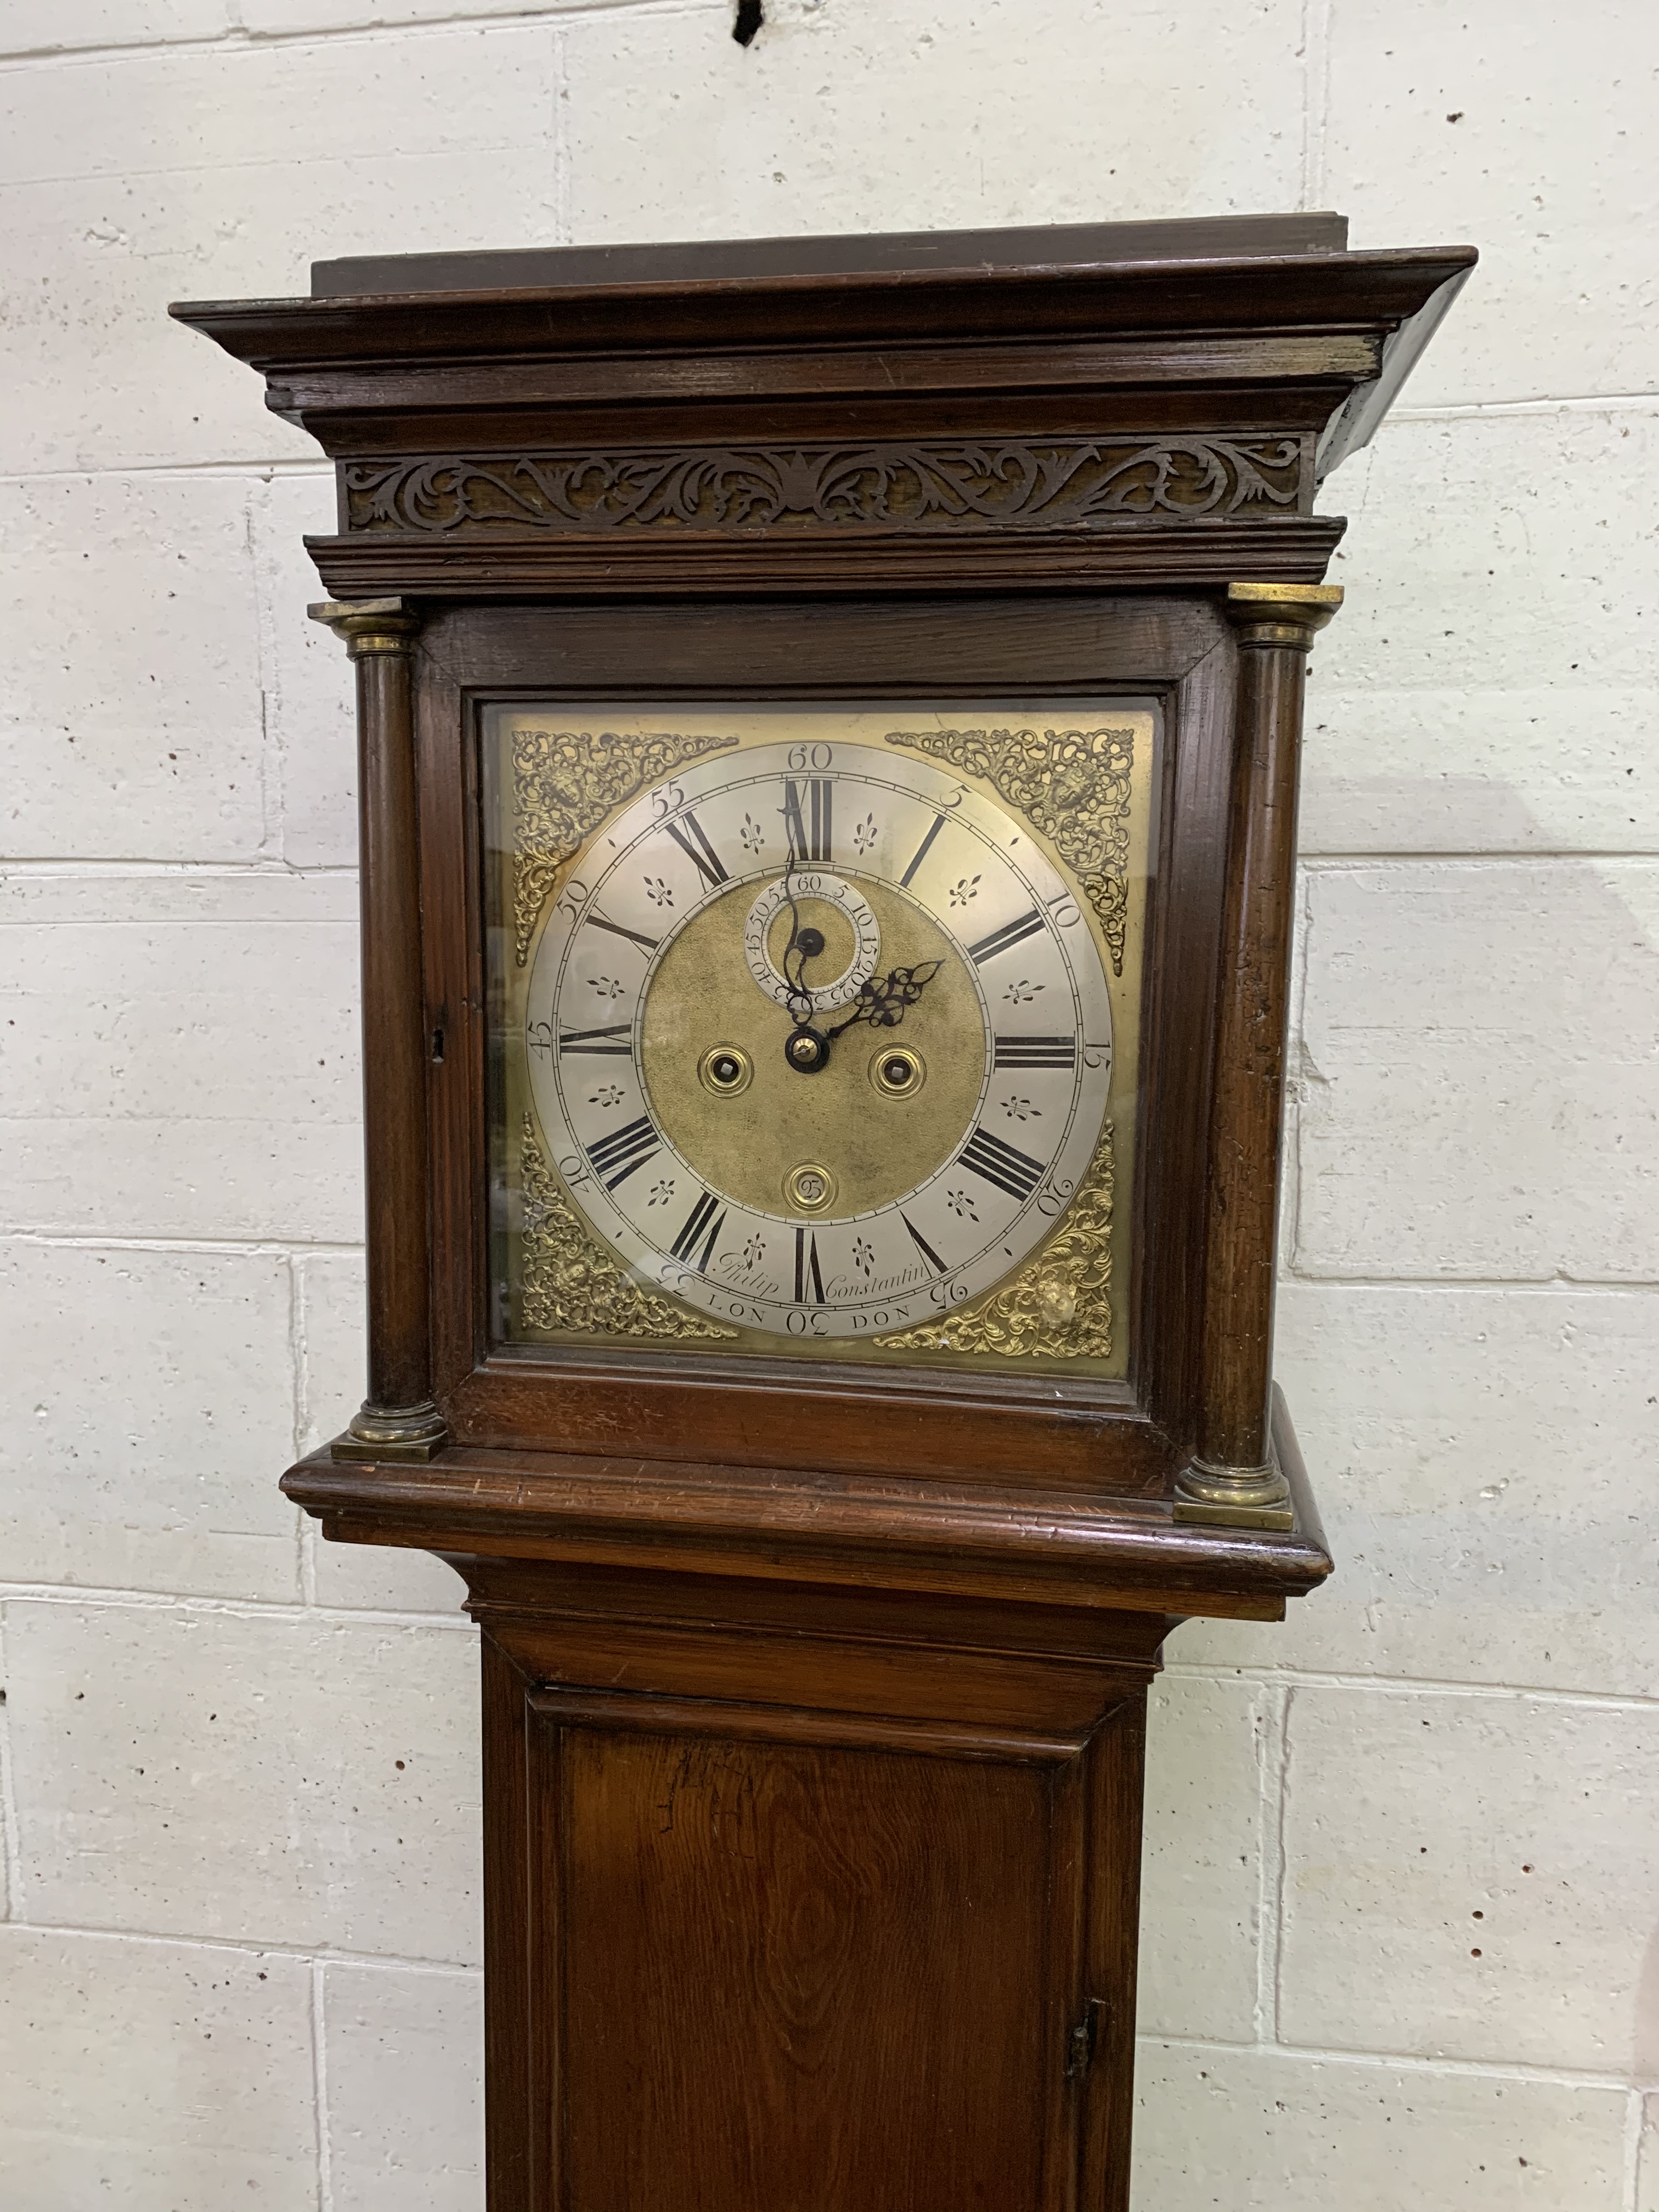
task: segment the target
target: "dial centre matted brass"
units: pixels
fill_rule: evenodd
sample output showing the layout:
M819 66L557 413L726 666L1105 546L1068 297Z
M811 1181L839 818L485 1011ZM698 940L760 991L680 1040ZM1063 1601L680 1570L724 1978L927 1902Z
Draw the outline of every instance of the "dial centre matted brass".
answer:
M880 969L939 964L902 1024L903 1042L926 1056L927 1085L884 1093L871 1083L871 1054L876 1043L899 1042L898 1032L856 1023L833 1042L827 1066L809 1073L792 1068L785 1054L793 1026L787 1013L758 989L745 960L743 930L755 896L751 884L710 902L684 927L663 956L650 984L642 1014L641 1071L653 1114L665 1135L713 1190L770 1213L788 1212L785 1180L801 1162L820 1162L834 1177L836 1218L888 1205L920 1184L961 1143L975 1121L987 1073L987 1022L972 972L951 939L907 897L880 884L862 879L858 886L881 926ZM754 1076L741 1091L716 1096L698 1079L699 1062L717 1042L746 1054ZM824 929L825 953L807 966L807 982L846 965L851 934L842 916L802 900L802 919ZM818 1021L826 1029L845 1019L845 1012Z

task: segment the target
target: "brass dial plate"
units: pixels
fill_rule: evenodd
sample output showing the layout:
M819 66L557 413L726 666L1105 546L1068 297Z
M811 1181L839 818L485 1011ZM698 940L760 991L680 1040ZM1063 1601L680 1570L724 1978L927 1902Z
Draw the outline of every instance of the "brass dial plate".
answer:
M710 710L635 718L645 746L686 763L610 814L559 872L507 981L507 1081L539 1154L593 1240L593 1264L718 1324L737 1346L920 1359L1082 1358L1096 1370L1121 1369L1121 1273L1111 1263L1133 1164L1120 1135L1130 1125L1153 716L1092 702L1086 727L954 726L960 718L884 710ZM514 828L515 763L570 753L544 709L498 710L495 793L508 824L515 921L537 862ZM507 1231L505 1297L529 1317L512 1269L546 1263ZM574 1313L575 1301L538 1297L535 1311Z

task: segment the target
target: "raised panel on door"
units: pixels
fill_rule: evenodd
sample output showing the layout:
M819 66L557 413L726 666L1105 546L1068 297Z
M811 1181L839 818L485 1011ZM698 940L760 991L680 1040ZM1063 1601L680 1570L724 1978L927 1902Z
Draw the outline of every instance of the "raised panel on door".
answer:
M532 1698L530 1887L538 2002L532 2100L543 2106L544 2165L533 2200L542 2212L1056 2212L1072 2202L1076 2119L1066 2064L1080 1968L1079 1759L1048 1745L995 1757L951 1755L951 1747L788 1741L790 1714L765 1716L777 1733L720 1733L720 1708L605 1701L620 1726L552 1692ZM753 1723L757 1708L725 1709Z

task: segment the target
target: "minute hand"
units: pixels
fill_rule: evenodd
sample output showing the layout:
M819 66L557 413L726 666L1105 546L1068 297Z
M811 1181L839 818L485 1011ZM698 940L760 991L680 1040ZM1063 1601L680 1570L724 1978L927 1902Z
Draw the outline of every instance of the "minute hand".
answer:
M938 974L944 963L936 959L911 967L895 968L884 979L870 979L860 986L851 1011L844 1020L827 1032L827 1039L832 1039L862 1020L873 1026L891 1028L901 1024L906 1008L916 1003L927 984Z

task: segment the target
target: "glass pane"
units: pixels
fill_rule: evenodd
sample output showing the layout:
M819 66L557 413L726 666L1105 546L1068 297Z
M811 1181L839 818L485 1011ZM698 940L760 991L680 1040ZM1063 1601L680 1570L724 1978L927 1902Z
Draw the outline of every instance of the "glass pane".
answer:
M680 1351L1115 1376L1125 1372L1143 946L1159 722L1151 700L781 707L503 703L483 714L489 961L493 1332L517 1346L647 1344Z

